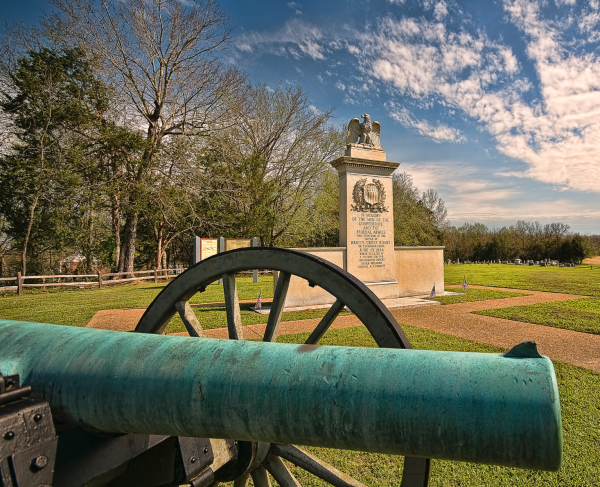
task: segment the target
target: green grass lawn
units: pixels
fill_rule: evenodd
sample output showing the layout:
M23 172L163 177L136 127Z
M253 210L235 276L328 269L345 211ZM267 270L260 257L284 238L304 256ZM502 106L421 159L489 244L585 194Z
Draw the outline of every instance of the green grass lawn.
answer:
M564 363L555 363L561 400L564 441L564 464L558 472L540 472L502 467L445 461L434 461L431 486L595 486L600 485L600 429L600 374ZM403 462L402 457L317 448L306 448L312 453L369 486L380 486L399 485ZM402 325L414 348L422 349L482 352L504 352L504 349L474 342L419 328ZM330 330L320 342L325 345L376 346L366 329L360 327ZM291 468L303 486L329 485L298 468ZM279 342L303 343L309 335L305 334L281 336Z
M442 296L430 299L430 300L439 302L443 305L455 304L460 303L486 300L507 298L519 296L525 296L529 294L525 293L513 292L470 288L464 291L459 288L447 288L446 291L463 293L462 295Z
M0 297L0 319L8 319L78 326L85 326L98 310L133 308L146 308L168 283L152 283L142 282L137 284L110 285L100 289L95 288L77 289L62 289L58 292L54 288L46 293L38 289L34 291L26 290L23 296L18 296L14 293L3 293ZM252 278L236 278L239 300L256 300L261 290L263 298L272 298L273 292L272 277L260 277L257 284L252 284ZM224 301L223 287L215 283L208 286L207 290L192 297L189 302L193 304Z
M479 311L473 312L482 315L537 324L593 334L600 334L600 298L586 298L558 302L537 304Z
M465 277L468 284L486 286L575 294L600 297L600 266L583 265L571 268L528 266L504 265L499 264L485 265L465 265L444 265L445 285L461 284Z
M72 289L47 292L39 291L27 292L22 296L6 293L0 297L0 319L8 319L78 326L85 326L98 310L130 308L146 308L164 287L166 283L153 284L143 283L116 285L99 289ZM256 300L261 290L263 299L273 298L272 277L260 277L258 283L254 284L251 277L236 279L239 300ZM225 307L192 307L204 329L227 327ZM224 301L223 287L215 283L208 286L205 292L197 294L190 299L191 304L211 303ZM267 323L268 315L262 315L249 310L253 304L242 304L240 308L243 325ZM286 313L282 314L282 321L291 321L323 317L328 309ZM179 316L175 315L167 328L166 333L184 332L185 328ZM341 316L350 314L342 311Z

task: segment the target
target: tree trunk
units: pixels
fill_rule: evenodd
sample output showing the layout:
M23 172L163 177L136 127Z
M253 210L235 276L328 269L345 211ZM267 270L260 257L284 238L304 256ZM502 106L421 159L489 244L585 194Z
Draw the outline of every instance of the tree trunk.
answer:
M115 269L119 269L120 259L121 246L120 237L120 205L119 196L115 194L112 198L111 204L112 228L115 240L116 249L115 252L115 258L114 265Z
M95 214L93 210L90 210L88 225L88 236L87 247L85 255L86 263L86 273L91 275L93 266L93 259L94 251L93 253L94 239L94 218Z
M129 272L125 277L135 277L133 273L134 265L135 250L138 218L138 213L132 209L127 215L125 223L122 246L120 256L119 267L118 272Z
M21 272L23 276L27 275L26 272L26 258L27 248L33 224L34 216L38 201L40 196L40 192L35 194L34 199L31 205L28 224L26 232L24 237L22 249L21 262L22 267Z
M163 240L164 222L161 221L158 227L156 237L157 235L157 268L161 270L162 256L164 251L163 248Z

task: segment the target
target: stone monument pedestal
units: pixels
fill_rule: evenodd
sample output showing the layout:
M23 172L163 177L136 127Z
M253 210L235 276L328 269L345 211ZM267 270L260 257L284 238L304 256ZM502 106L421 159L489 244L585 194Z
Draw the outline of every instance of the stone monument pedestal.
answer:
M436 305L440 303L417 298L428 296L433 286L442 294L444 289L443 247L394 247L394 226L392 173L399 167L399 163L387 161L386 154L379 145L380 126L378 122L371 123L369 115L362 115L364 122L354 119L349 124L346 150L343 156L330 163L339 173L340 225L339 248L307 248L295 250L312 254L335 264L355 276L370 288L389 308L409 306ZM284 310L303 308L323 308L335 302L335 298L320 288L309 286L306 280L293 276L290 282Z
M346 270L362 281L381 299L397 298L400 294L396 275L394 249L393 201L392 174L400 163L386 161L386 155L383 150L349 146L344 155L330 163L339 172L340 221L339 245L346 248Z

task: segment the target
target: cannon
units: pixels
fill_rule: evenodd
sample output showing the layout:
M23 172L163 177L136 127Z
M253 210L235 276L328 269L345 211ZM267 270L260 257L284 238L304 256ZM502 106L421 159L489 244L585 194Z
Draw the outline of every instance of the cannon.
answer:
M533 469L558 470L562 461L562 430L558 391L552 362L538 353L533 342L521 343L505 354L415 351L391 314L365 285L338 267L308 254L279 249L252 248L227 252L199 262L165 287L145 312L133 334L36 323L0 321L0 481L1 487L58 486L158 486L187 485L205 487L232 480L235 486L246 486L251 478L257 487L270 486L269 472L281 487L300 485L282 458L335 486L360 486L364 485L294 445L302 445L406 455L401 486L428 486L432 458L484 463ZM286 292L293 274L329 291L337 300L302 345L276 343ZM234 273L256 267L280 271L263 342L244 341ZM230 341L206 338L187 301L219 277L223 279ZM379 348L318 346L320 339L346 304L374 337ZM192 338L163 335L167 323L178 312Z

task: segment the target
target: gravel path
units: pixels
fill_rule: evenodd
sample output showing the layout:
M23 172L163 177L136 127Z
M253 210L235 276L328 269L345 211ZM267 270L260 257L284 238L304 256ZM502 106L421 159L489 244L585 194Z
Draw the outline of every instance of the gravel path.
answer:
M584 298L585 296L481 286L469 286L473 288L513 291L527 293L526 296L471 302L440 306L390 310L399 323L428 329L483 343L509 348L523 341L535 341L540 352L554 360L565 362L600 372L600 336L527 323L471 314L472 311ZM87 326L125 331L134 328L145 309L109 310L98 312ZM279 334L290 334L313 331L320 319L309 319L300 321L284 322L280 324ZM362 325L355 316L344 316L336 319L331 328L336 329ZM244 326L244 339L262 338L266 324ZM227 338L227 328L220 328L205 331L207 338ZM177 333L177 335L187 335L187 333ZM447 286L456 288L461 286Z

